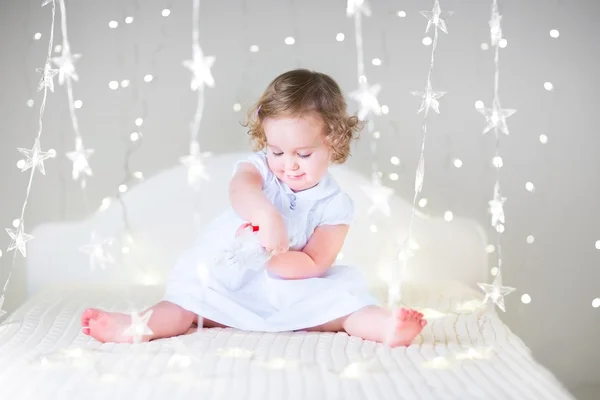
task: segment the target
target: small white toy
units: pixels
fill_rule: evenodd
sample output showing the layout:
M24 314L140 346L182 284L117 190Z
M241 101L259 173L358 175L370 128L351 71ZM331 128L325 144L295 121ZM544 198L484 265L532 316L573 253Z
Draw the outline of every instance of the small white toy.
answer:
M245 224L239 228L234 238L221 254L215 258L212 266L213 270L213 276L223 285L231 290L235 290L239 289L245 279L246 272L251 271L256 271L264 268L265 263L273 256L260 245L258 237L258 233L259 228L250 224Z

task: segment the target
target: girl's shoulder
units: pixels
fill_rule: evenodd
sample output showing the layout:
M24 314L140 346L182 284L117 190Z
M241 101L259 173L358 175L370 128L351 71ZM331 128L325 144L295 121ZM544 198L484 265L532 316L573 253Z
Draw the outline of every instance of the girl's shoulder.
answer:
M239 159L235 164L233 170L234 175L240 165L244 163L250 163L258 170L261 175L263 179L263 185L267 185L271 183L274 176L268 166L265 152L252 152L254 153L249 153L245 156Z
M329 195L319 200L321 213L321 221L320 225L327 225L350 224L354 218L354 202L349 194L344 191L331 176L328 176Z

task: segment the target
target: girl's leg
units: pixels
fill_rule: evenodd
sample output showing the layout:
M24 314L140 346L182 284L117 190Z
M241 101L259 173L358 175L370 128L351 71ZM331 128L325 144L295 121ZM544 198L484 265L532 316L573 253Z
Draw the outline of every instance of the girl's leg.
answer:
M413 310L403 308L394 313L384 308L376 306L367 306L347 316L335 320L319 326L307 329L310 331L345 331L350 335L360 337L364 339L379 342L386 342L392 347L410 345L411 341L419 334L428 321L422 319L423 315Z
M142 318L152 310L152 312L146 326L154 333L143 337L140 339L144 341L181 335L189 331L193 324L198 322L198 316L192 312L184 309L176 304L166 301L162 301L140 314ZM125 334L126 329L131 325L131 315L120 313L107 312L97 309L86 309L82 316L82 321L83 333L89 335L102 342L123 342L132 343L133 337ZM203 326L210 327L223 326L212 321L204 319Z

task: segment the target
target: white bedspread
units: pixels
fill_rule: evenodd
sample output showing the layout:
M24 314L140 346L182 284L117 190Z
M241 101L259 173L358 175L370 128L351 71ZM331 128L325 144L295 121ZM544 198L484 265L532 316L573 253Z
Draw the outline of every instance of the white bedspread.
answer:
M80 333L80 316L83 309L92 306L121 311L138 311L160 299L162 288L154 287L105 288L79 287L47 289L29 301L0 325L0 399L170 399L334 399L347 400L370 399L484 399L488 400L573 399L547 370L535 362L522 342L490 310L467 311L474 294L447 285L442 294L435 290L404 290L407 303L423 307L430 324L411 347L391 349L341 333L283 333L273 334L237 331L232 329L207 329L177 338L165 339L143 344L101 344Z

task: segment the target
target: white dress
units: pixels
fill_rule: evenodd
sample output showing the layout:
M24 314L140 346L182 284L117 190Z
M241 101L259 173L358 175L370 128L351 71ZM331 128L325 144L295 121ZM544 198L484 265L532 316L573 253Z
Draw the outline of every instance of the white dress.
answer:
M230 245L239 226L246 223L230 208L211 222L194 246L182 255L171 272L163 299L174 303L205 318L237 329L269 332L298 330L323 324L354 312L366 306L377 304L377 300L369 293L363 277L357 268L347 266L333 265L322 277L294 280L283 280L264 269L264 261L248 262L240 270L233 272L223 265L210 265ZM315 187L299 192L294 192L284 183L274 176L268 167L265 153L258 152L237 163L235 169L240 163L249 162L256 166L263 178L263 192L278 209L286 222L291 250L302 251L316 227L323 225L351 224L354 213L353 202L328 173ZM227 275L235 274L235 279L228 279Z

